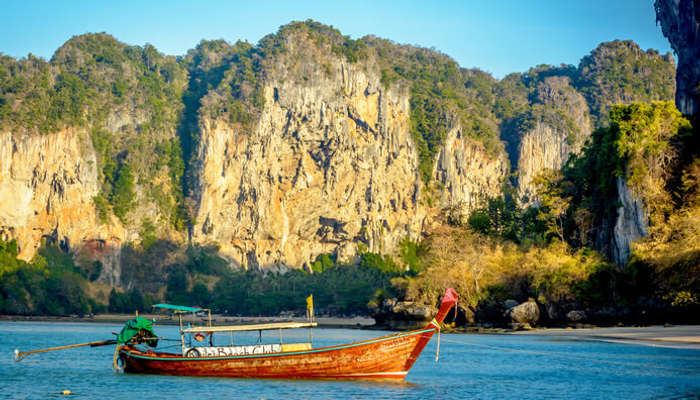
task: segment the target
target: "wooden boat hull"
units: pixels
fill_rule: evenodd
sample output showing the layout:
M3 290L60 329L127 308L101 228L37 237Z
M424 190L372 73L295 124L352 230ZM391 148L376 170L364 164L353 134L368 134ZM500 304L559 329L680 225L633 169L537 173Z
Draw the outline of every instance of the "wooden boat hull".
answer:
M265 354L229 355L202 357L185 357L177 354L139 350L135 346L127 345L119 348L119 357L126 373L253 378L304 379L350 379L399 381L403 380L435 332L440 329L440 325L448 312L457 303L457 294L451 288L446 291L439 309L435 317L425 328L408 332L395 334L365 341L328 347Z
M423 329L391 335L361 342L301 351L260 355L186 358L176 354L156 352L143 352L131 346L123 346L119 352L126 373L253 378L304 379L341 379L386 380L400 381L404 378L436 330L434 326L430 325Z

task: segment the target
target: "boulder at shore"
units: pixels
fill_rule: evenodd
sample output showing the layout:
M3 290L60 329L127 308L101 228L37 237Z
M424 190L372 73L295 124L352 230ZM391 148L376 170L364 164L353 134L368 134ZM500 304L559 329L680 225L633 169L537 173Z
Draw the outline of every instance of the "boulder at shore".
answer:
M535 325L540 318L540 314L538 305L533 301L528 301L516 306L510 308L506 311L505 315L508 320L512 323L523 324Z
M573 310L569 312L568 312L566 316L567 320L571 322L580 322L586 319L586 315L584 311L577 310Z

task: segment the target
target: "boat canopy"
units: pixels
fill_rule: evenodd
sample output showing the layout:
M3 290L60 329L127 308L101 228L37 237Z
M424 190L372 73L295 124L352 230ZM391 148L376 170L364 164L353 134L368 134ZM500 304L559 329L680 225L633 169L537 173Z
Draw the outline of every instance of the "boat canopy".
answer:
M318 323L312 322L279 322L275 323L254 324L246 325L217 326L197 327L193 327L181 330L184 333L194 333L201 332L205 333L218 332L241 331L271 330L276 329L288 329L299 328L316 327Z
M139 334L143 335L147 337L146 343L152 347L157 347L158 340L153 330L152 322L146 318L136 317L134 319L128 320L117 337L117 343L121 345L126 343Z
M155 308L158 308L174 310L176 312L190 312L194 313L202 311L207 311L207 309L192 307L178 305L164 304L157 304L152 306Z

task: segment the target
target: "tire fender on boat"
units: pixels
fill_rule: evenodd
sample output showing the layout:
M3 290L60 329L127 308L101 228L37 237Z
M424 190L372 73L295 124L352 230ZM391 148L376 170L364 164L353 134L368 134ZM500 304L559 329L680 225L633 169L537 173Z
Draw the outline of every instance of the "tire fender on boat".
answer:
M185 357L190 358L194 358L199 357L201 356L199 350L195 348L191 348L186 352Z

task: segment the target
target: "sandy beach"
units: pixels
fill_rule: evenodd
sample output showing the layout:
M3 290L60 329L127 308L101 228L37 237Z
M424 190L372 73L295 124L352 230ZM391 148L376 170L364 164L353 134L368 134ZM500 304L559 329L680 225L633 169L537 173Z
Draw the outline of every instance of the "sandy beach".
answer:
M676 348L696 349L700 350L700 325L660 326L634 327L613 327L572 329L568 328L535 329L535 330L511 332L508 334L521 335L533 335L557 337L576 339L587 339L652 346Z

